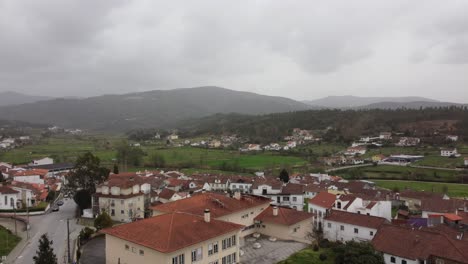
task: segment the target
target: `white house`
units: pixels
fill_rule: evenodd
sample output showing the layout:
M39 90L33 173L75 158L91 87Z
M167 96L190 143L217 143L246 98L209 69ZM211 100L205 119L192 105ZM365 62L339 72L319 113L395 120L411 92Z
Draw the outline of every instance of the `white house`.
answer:
M359 193L355 195L343 195L337 196L336 202L334 205L334 209L337 210L366 215L372 216L381 217L390 221L392 219L391 210L392 206L390 200L369 200L359 197Z
M17 207L18 196L19 192L7 186L4 186L0 185L0 209L3 210L13 209Z
M323 233L325 238L331 241L338 241L342 242L353 241L370 241L374 238L379 228L387 221L384 218L360 214L334 210L333 210L324 218Z
M249 193L251 192L251 188L253 184L254 183L250 180L242 178L236 178L238 179L233 179L230 181L229 188L232 192L234 192L238 191L242 193Z
M13 180L18 182L22 182L34 184L44 184L44 177L47 172L42 172L39 170L27 170L23 171L18 171L13 174Z
M318 225L322 224L323 218L327 215L329 214L333 207L336 199L336 195L324 191L319 193L316 196L308 201L308 209L310 213L314 213L315 214L314 219L314 225Z
M272 200L272 204L279 206L288 207L299 211L303 211L304 203L304 195L305 197L304 188L305 186L300 184L288 183L287 185L283 186L280 193L274 194L269 195Z
M40 159L36 160L34 160L28 165L32 166L45 165L49 165L54 163L54 160L51 158L47 157L45 158Z
M447 135L446 138L448 140L454 142L458 141L458 138L460 138L456 135Z
M265 196L271 195L273 194L277 194L281 193L282 186L283 184L281 181L277 180L259 180L255 182L254 182L252 186L252 192L254 195Z
M443 148L445 149L441 149L441 156L444 157L456 157L460 156L460 153L459 155L456 148L450 149Z

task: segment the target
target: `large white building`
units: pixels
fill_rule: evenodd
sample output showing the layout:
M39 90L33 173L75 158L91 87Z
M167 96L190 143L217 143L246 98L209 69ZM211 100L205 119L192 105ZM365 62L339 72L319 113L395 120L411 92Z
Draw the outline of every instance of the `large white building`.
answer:
M308 205L308 209L309 213L313 213L314 215L314 225L318 226L322 224L323 222L323 218L328 215L333 208L335 203L336 198L336 194L329 193L324 191L319 193L313 198L309 200Z
M337 210L366 215L381 217L386 219L390 221L392 217L391 213L392 205L390 200L379 200L373 199L371 200L364 198L359 197L359 194L355 195L343 195L337 196L336 202L333 209Z
M325 238L331 241L339 241L343 242L352 241L371 241L374 237L378 230L386 221L384 218L360 214L334 210L332 210L324 219L323 232Z
M0 209L3 210L10 210L16 208L19 194L19 192L9 187L0 185Z

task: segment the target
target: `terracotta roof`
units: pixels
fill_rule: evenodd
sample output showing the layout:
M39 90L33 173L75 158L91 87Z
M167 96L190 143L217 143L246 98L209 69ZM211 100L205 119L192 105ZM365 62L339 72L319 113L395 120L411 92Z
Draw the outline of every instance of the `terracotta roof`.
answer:
M106 182L105 182L100 186L117 187L123 188L125 189L133 187L135 185L140 185L146 183L150 183L150 182L152 178L137 175L136 173L121 173L119 174L111 174Z
M282 188L281 194L295 194L297 195L304 194L304 188L305 186L300 184L288 183L287 185Z
M49 171L48 170L38 169L33 169L31 170L27 170L14 172L13 175L14 177L29 176L35 176L37 175L42 176L46 175Z
M110 228L102 230L101 232L128 241L135 243L160 252L167 253L175 251L228 233L241 230L244 226L228 222L212 219L209 223L205 222L202 216L179 212L172 213L161 215L127 224L120 225ZM202 209L201 214L204 214Z
M377 229L385 223L387 219L379 217L347 212L344 211L332 210L330 214L325 217L326 220L336 222L349 224L364 227L372 228Z
M337 195L326 192L321 192L316 195L316 196L309 200L309 204L310 203L317 205L321 207L328 208L332 208L334 203L335 203L336 197L336 196Z
M268 198L250 195L242 195L240 201L234 198L228 197L225 195L214 193L202 193L188 198L152 207L151 209L155 211L170 213L176 211L202 215L205 208L206 209L210 209L211 215L216 218L236 212L261 205L269 206L271 200Z
M289 226L308 219L312 218L313 214L305 212L298 211L290 208L278 207L278 215L276 216L273 215L273 206L270 206L254 219L255 220Z
M451 239L446 235L440 233L402 227L387 225L381 227L372 241L374 248L379 251L392 255L414 260L427 260L430 256L434 256L462 263L468 263L468 242L464 241Z
M15 194L19 192L7 186L4 186L0 185L0 194Z
M437 198L442 199L443 195L439 193L436 193L424 191L417 191L411 190L407 189L409 190L404 190L400 192L400 197L404 197L417 199L430 198Z
M464 208L465 204L465 200L451 199L422 199L421 202L421 210L424 211L440 213L455 213L455 211L459 208Z
M159 197L167 200L171 199L176 192L170 189L164 188L166 189L164 189L159 193Z

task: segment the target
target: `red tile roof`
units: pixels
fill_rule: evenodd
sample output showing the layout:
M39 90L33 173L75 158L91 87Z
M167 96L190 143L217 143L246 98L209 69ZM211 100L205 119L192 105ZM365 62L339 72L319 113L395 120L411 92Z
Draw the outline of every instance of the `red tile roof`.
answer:
M379 217L347 212L344 211L332 210L330 214L324 218L326 220L336 222L349 224L364 227L372 228L377 229L385 223L387 219Z
M379 251L392 255L414 260L427 260L429 257L434 256L450 260L461 263L468 263L468 242L449 238L448 236L440 233L395 226L389 225L385 225L381 227L372 241L374 248Z
M0 185L0 194L15 194L19 192L7 186L4 186Z
M421 202L421 210L424 211L438 213L455 213L456 210L460 208L464 208L466 203L464 200L452 199L422 199Z
M305 212L298 211L290 208L278 207L278 215L276 216L273 215L273 206L270 206L254 219L264 222L272 223L289 226L305 220L313 218L313 214Z
M299 195L304 194L304 188L305 186L301 184L288 183L287 185L282 188L281 194L286 194Z
M33 170L18 171L14 172L13 175L14 177L29 176L36 176L34 175L44 176L49 172L48 170L38 169L31 169Z
M334 204L336 199L336 196L337 195L326 192L321 192L316 195L316 196L309 200L309 203L320 206L320 207L329 208L329 209L333 207Z
M120 225L110 228L102 230L101 232L128 241L135 243L160 252L165 253L173 252L180 249L217 237L233 232L238 231L244 226L228 222L212 219L209 223L205 222L202 216L179 212L166 214L126 224Z
M203 214L204 209L210 209L212 216L216 218L250 208L262 205L265 205L265 209L269 205L271 200L268 198L250 195L242 195L240 201L234 198L228 197L225 195L214 193L204 193L184 199L155 206L151 208L154 211L169 213L177 211L201 215Z
M166 189L164 189L159 193L159 197L167 200L171 199L176 192L170 189L164 188Z

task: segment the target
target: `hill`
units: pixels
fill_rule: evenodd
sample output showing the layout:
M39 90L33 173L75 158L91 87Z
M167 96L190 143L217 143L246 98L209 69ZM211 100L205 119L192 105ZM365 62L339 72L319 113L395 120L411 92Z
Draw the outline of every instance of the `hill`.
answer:
M463 106L463 104L452 103L448 102L441 102L419 101L413 101L411 102L380 102L367 105L363 106L357 107L357 109L404 109L402 108L409 109L432 108L437 107Z
M172 90L159 90L119 95L105 95L81 99L63 98L26 104L19 106L8 106L0 107L0 119L17 120L38 123L47 123L69 128L78 128L94 130L122 132L137 128L168 128L183 120L207 116L218 113L263 114L309 109L308 105L286 98L261 95L255 93L234 91L218 87L198 87Z
M362 107L368 105L384 102L406 103L413 102L438 102L438 101L422 97L369 97L347 96L330 96L314 100L304 101L302 102L313 106L317 106L327 108L351 108Z
M49 97L43 96L38 96L28 95L16 92L8 91L4 92L0 92L0 106L18 105L21 104L32 103L45 100L49 100L53 98Z

